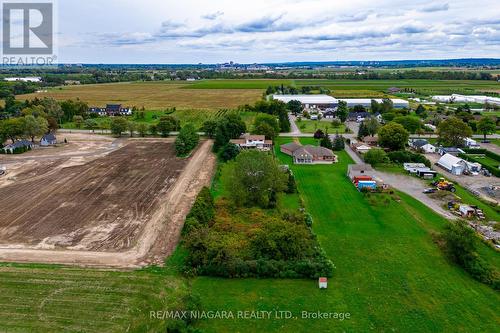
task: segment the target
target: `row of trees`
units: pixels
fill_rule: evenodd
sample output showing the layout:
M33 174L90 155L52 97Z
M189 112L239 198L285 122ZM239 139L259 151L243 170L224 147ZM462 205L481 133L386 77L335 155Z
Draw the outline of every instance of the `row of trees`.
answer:
M23 117L11 118L0 121L0 145L8 139L10 139L13 144L16 140L24 138L28 138L34 143L35 138L43 135L49 131L49 125L46 119L40 116L36 117L33 115L29 114Z

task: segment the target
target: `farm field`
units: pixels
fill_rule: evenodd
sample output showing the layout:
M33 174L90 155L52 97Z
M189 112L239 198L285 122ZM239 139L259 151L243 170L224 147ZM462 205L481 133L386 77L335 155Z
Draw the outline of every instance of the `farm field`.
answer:
M61 248L100 251L122 251L135 245L135 240L145 224L159 211L164 196L176 181L189 160L176 158L173 143L157 141L153 142L140 141L130 143L119 149L83 164L64 158L51 162L49 172L44 164L16 175L16 179L13 183L0 188L0 244L6 245L21 244L36 248ZM28 198L25 193L32 193Z
M399 80L337 80L315 79L275 80L266 80L204 80L197 82L185 87L191 89L233 89L237 87L249 89L266 89L269 85L277 86L282 84L294 86L298 88L305 86L319 86L330 89L333 96L346 97L374 97L382 95L391 87L408 88L413 88L423 93L438 94L466 92L495 91L500 92L500 83L493 81L467 80L419 80L415 79Z
M159 311L181 308L189 289L183 278L166 274L161 271L149 270L129 272L119 272L79 269L39 265L20 265L0 264L0 332L53 332L57 331L72 332L165 332L168 321L150 319L150 311Z
M408 196L398 193L401 201L376 201L372 203L356 191L345 175L349 158L346 153L339 153L340 163L336 165L300 166L292 165L290 158L275 150L282 163L291 165L307 209L314 217L313 228L323 248L337 267L330 281L328 290L318 290L316 281L296 280L251 279L231 280L203 277L194 279L193 290L199 294L204 308L225 310L238 309L290 311L299 318L287 320L202 321L196 326L207 332L300 331L400 331L404 332L453 331L491 332L500 324L500 317L496 310L500 301L500 296L490 288L475 281L460 268L448 262L433 241L432 234L442 229L446 221L423 205ZM350 312L352 319L343 321L314 319L305 320L300 318L300 311ZM482 247L481 252L492 265L500 266L500 255L490 248ZM289 142L291 138L279 138L277 144ZM312 139L300 139L304 143L313 143Z
M298 319L266 320L236 320L207 319L196 322L194 327L203 332L231 332L378 331L425 332L432 331L493 332L500 323L500 316L497 310L500 296L491 289L475 281L459 268L449 263L443 256L432 239L431 232L441 230L445 221L421 204L407 196L399 194L401 201L376 201L372 203L355 190L345 175L349 157L345 152L339 153L340 161L337 165L299 166L292 165L290 158L276 150L277 155L283 163L291 165L305 204L314 219L313 229L326 253L333 261L336 268L328 290L318 290L316 280L253 279L183 278L178 272L184 256L182 246L168 259L166 268L151 268L139 271L117 272L35 265L0 265L0 321L2 329L8 332L24 331L41 332L59 328L71 332L151 332L164 331L168 322L150 318L150 312L172 309L189 309L187 293L191 292L201 300L201 310L210 311L280 310L292 312ZM349 312L352 319L342 321L331 319L300 319L300 311ZM489 248L482 247L481 252L493 265L500 266L500 257ZM291 196L290 200L283 200L282 205L296 208L296 197ZM277 144L289 142L292 138L279 138ZM302 138L302 143L315 143L315 140Z
M213 109L236 108L241 105L252 104L261 98L263 92L258 89L219 89L215 90L191 89L194 85L190 84L171 83L167 82L139 82L85 85L75 86L66 86L59 88L53 88L41 93L15 96L20 100L48 97L54 98L58 100L77 99L87 102L91 106L104 106L108 103L118 103L126 106L150 109L162 109L174 107L181 109L198 109L202 110Z
M319 129L326 133L327 132L330 134L334 134L337 132L340 134L344 134L346 128L343 124L337 127L333 127L331 121L319 121L302 119L301 121L297 121L296 123L302 133L315 133Z
M164 115L169 115L175 117L180 121L181 127L188 123L192 124L195 128L200 129L205 121L212 119L217 119L227 114L230 110L224 109L217 110L213 109L205 110L186 109L180 110L164 112L159 110L155 111L150 110L144 111L145 115L145 119L137 119L133 117L127 118L137 124L144 123L149 125L158 123L159 119ZM102 129L109 129L112 117L99 117L95 119L98 129L94 130L97 134ZM254 112L248 112L238 111L242 119L246 124L248 129L252 125L256 115ZM61 128L66 129L77 129L75 122L67 122L61 125ZM85 128L83 123L80 128Z

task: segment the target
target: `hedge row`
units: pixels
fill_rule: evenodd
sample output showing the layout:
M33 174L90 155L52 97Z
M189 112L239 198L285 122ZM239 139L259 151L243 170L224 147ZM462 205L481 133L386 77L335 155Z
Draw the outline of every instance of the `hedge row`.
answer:
M325 254L318 254L316 258L311 258L295 261L273 260L264 259L252 260L247 260L237 259L225 262L224 264L207 264L189 271L196 274L229 278L247 278L251 277L274 278L305 278L316 279L320 277L331 277L334 268L332 262L326 258Z

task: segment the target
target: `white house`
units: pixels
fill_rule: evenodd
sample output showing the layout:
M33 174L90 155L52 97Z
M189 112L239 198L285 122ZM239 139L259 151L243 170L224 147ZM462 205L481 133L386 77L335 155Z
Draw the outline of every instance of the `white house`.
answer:
M55 135L53 135L55 134L51 132L47 134L46 134L41 138L40 142L40 146L46 146L55 145L57 144L57 140Z
M434 153L438 150L437 149L434 145L430 144L427 140L423 139L410 139L409 142L409 146L416 150L423 151L421 152L428 153Z
M351 146L355 149L355 151L361 154L363 154L367 152L373 148L367 144L363 143L355 143Z
M234 139L229 141L236 145L241 149L255 149L263 151L270 151L272 147L272 140L266 140L264 135L251 135L245 134L239 139Z

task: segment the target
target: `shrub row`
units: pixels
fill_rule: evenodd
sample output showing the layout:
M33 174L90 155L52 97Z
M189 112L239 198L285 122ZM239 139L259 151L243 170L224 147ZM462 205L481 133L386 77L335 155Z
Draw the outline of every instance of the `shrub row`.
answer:
M311 258L295 261L273 260L264 259L252 260L244 260L237 258L233 260L229 260L221 264L208 264L194 269L191 273L228 278L247 278L251 277L274 278L307 278L316 279L320 277L332 277L333 267L332 262L323 255L318 255L318 258Z
M392 162L400 164L407 163L422 163L429 167L431 166L431 163L424 155L407 151L393 151L395 152L390 152L388 153L388 157L391 161Z

